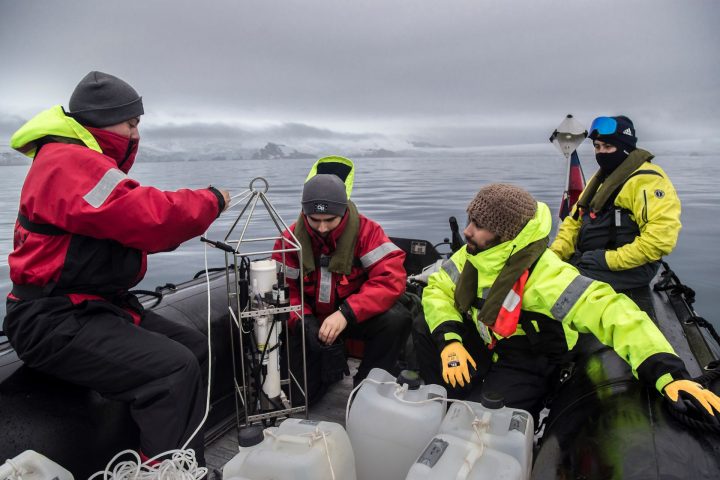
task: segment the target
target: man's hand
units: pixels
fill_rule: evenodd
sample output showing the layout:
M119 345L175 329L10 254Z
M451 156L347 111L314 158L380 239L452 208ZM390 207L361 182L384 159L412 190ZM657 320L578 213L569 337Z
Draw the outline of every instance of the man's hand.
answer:
M321 325L318 336L321 341L328 345L334 343L340 333L346 328L348 323L345 317L340 311L336 311L325 319Z
M230 195L228 191L223 189L218 189L222 195L225 202L225 206L223 210L224 211L228 209L230 205L231 201Z
M442 369L443 380L455 387L458 383L462 388L466 382L470 383L470 374L468 364L469 363L475 368L477 368L476 363L460 341L456 341L445 346L441 353Z

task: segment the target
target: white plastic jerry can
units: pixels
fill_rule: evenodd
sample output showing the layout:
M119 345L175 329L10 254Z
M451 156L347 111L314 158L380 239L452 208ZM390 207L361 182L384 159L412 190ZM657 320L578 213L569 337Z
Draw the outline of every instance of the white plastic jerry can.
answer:
M445 411L446 389L438 385L415 385L414 389L398 384L392 375L382 369L376 368L371 370L366 380L359 389L350 409L347 425L347 429L355 456L356 471L358 480L403 480L409 469L428 443L437 432Z
M483 444L469 441L448 434L438 434L429 443L424 451L410 469L405 480L444 480L448 479L463 480L523 480L520 464L512 457L504 453L487 448Z
M532 466L534 424L532 416L525 410L505 407L500 404L493 405L492 401L483 400L484 404L473 402L454 402L450 407L439 429L439 433L451 435L475 443L482 443L485 448L494 450L507 454L517 462L521 471L521 478L529 478Z
M26 450L17 456L0 465L0 479L11 478L21 478L25 480L75 480L70 472L56 463L44 456L32 450Z
M474 480L486 479L501 480L527 480L531 474L534 427L532 416L525 410L504 407L500 399L484 398L482 403L456 401L452 404L443 420L438 433L430 442L408 473L407 480L456 478Z
M223 469L223 480L323 480L342 479L355 480L354 456L347 433L341 425L331 422L305 420L292 418L286 420L278 427L272 427L265 430L257 430L259 436L255 445L241 446L237 455L227 463Z

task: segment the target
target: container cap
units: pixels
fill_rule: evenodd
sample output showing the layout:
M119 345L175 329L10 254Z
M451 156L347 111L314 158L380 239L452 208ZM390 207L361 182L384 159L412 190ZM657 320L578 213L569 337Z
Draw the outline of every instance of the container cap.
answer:
M241 429L238 434L239 447L251 447L261 443L264 439L263 427L257 425L253 425Z
M483 407L490 409L499 409L504 407L504 397L498 393L493 391L483 391L481 395L480 402Z
M422 383L422 380L417 372L412 370L402 370L396 379L396 383L401 384L399 385L407 384L409 390L418 390Z

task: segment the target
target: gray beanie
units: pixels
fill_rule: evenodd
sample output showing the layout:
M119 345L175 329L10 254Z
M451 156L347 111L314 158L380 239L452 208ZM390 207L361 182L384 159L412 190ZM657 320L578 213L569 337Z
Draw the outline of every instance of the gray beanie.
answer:
M319 214L325 214L339 216L343 216L347 208L347 197L345 185L339 177L334 174L317 174L305 183L302 196L302 207L303 211L306 215Z
M69 110L68 115L74 118L83 125L100 128L117 124L144 114L142 99L134 89L126 82L112 75L97 71L90 71L78 84L73 92L69 102Z
M497 183L483 186L467 207L468 218L475 223L478 227L486 229L499 236L501 242L514 239L521 231L530 219L534 217L537 209L537 203L530 193L523 189L514 185Z

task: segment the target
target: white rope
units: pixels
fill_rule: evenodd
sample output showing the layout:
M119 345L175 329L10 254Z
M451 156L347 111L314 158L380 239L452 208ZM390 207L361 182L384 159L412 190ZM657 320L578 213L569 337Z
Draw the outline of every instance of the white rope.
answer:
M199 480L205 477L208 472L207 468L199 466L195 458L195 454L193 449L185 450L172 450L158 455L142 463L138 453L133 450L125 450L114 456L107 465L105 470L94 474L87 480L92 480L100 476L105 480ZM133 456L135 460L126 460L113 465L119 458L126 454ZM169 456L171 457L159 462L160 457Z
M211 285L209 276L208 257L207 253L208 249L207 242L204 245L204 262L206 283L207 301L207 333L208 355L208 373L205 411L202 419L195 430L186 441L181 448L186 449L195 436L200 432L208 417L210 406L211 383L212 361L211 326ZM204 235L208 235L206 231Z
M322 434L323 441L324 441L326 457L327 458L332 480L336 479L331 459L329 452L329 446L326 437L326 432L322 431L323 432L319 432L319 428L315 430Z
M327 439L328 433L324 431L320 430L319 426L316 426L315 430L312 432L293 434L294 437L308 437L308 446L312 448L313 444L318 440L322 439L324 443L326 458L328 462L332 480L336 480L336 478L329 451L329 446ZM272 437L277 441L282 441L282 435L278 435L270 429L265 429L263 433L267 436Z

